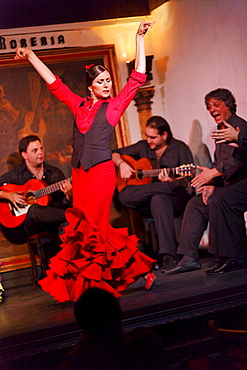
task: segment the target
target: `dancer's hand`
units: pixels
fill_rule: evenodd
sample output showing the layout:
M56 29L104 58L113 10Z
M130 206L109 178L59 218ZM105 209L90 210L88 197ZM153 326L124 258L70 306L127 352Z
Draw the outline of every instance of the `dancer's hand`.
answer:
M137 32L137 35L143 36L147 33L146 32L150 31L150 30L155 22L156 21L148 22L141 22Z
M24 59L28 59L28 58L30 54L31 52L32 54L32 50L31 50L27 48L17 48L15 57L13 58L17 60Z

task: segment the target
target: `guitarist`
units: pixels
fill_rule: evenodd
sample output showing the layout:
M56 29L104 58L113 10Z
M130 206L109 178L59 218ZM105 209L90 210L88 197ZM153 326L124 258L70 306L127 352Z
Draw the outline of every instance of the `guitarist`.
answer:
M119 170L120 176L124 179L129 179L135 170L121 157L126 154L137 160L143 158L147 158L158 163L159 168L165 169L159 173L157 180L148 184L136 185L129 185L119 192L119 199L122 204L130 208L135 209L145 217L153 217L158 237L159 247L159 260L162 261L162 272L173 268L177 248L174 238L174 224L173 220L174 216L182 215L188 201L195 194L187 191L188 181L172 178L169 174L166 168L176 167L185 164L193 163L193 159L192 154L189 148L184 142L174 139L169 124L163 117L157 116L153 116L148 119L145 132L146 140L142 140L132 145L119 149L113 150L113 161Z
M58 168L44 162L44 150L41 141L37 135L30 135L23 138L19 144L19 152L23 160L23 163L6 173L0 176L0 203L1 199L9 201L13 208L20 209L27 204L27 200L23 191L7 191L1 187L5 184L23 185L31 179L36 179L44 181L48 186L65 179L63 172ZM0 229L6 239L15 244L21 244L25 243L27 238L38 233L46 231L53 233L58 233L59 227L66 222L65 211L71 203L72 197L72 186L68 180L61 185L61 189L53 193L51 204L44 206L36 204L31 205L28 210L25 219L19 226L12 228L8 228L0 224Z

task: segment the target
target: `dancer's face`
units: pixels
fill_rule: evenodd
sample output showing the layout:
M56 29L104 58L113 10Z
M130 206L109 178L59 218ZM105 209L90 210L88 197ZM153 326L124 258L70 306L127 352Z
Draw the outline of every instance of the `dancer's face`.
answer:
M94 96L96 100L105 99L109 97L111 92L112 86L112 82L111 77L108 71L105 71L101 73L93 80L92 85L90 88L90 91L92 91L93 95Z

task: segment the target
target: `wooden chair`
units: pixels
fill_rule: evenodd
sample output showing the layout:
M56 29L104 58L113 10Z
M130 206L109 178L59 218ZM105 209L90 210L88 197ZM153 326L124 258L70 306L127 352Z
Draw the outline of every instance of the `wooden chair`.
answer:
M55 255L59 248L61 241L57 234L52 234L47 232L43 232L32 236L27 239L27 244L31 262L32 275L33 279L34 287L37 288L38 286L38 281L46 276L46 271L48 268L48 259Z
M212 334L213 334L219 355L215 362L214 367L217 366L218 369L247 369L247 330L231 329L226 329L219 326L218 322L214 320L209 320L209 326Z

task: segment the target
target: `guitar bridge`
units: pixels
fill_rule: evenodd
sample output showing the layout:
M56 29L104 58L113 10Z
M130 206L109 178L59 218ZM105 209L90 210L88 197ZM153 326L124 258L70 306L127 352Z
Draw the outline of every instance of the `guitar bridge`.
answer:
M12 215L17 217L27 213L28 209L29 209L30 205L22 205L18 207L14 207L11 203L9 203L9 207L12 214Z

